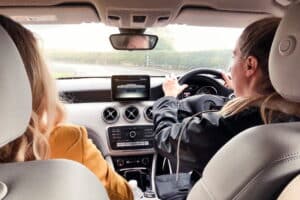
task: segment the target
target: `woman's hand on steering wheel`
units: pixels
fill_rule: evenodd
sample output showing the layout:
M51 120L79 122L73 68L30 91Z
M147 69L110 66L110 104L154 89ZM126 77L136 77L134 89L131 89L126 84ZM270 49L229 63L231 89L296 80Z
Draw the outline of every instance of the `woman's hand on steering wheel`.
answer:
M224 73L220 73L222 74L222 77L224 81L224 86L229 89L233 89L232 81L231 76Z
M162 86L165 96L177 97L184 89L188 87L188 85L186 84L180 85L175 75L167 75L164 81Z

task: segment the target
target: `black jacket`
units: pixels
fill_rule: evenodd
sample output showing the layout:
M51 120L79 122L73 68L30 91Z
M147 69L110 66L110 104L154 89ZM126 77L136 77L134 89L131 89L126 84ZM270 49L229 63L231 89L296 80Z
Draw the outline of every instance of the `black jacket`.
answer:
M162 155L170 159L176 159L176 152L179 138L181 133L180 152L180 163L183 163L191 169L196 170L201 173L206 164L219 149L228 141L233 137L244 130L251 127L263 124L263 122L258 108L254 107L245 110L237 114L225 118L221 116L216 112L209 112L193 117L185 118L181 123L178 119L178 114L179 102L176 98L170 97L164 97L155 102L153 108L156 149Z

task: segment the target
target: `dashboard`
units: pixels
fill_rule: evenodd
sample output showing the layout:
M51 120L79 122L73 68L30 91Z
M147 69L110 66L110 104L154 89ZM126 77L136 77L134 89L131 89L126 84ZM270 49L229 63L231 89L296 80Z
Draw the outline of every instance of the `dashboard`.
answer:
M154 146L154 138L152 118L152 112L151 112L153 101L141 101L137 102L98 102L70 103L66 104L66 107L68 115L68 122L84 126L87 128L89 137L99 149L105 158L117 172L128 180L137 179L139 186L144 191L150 188L156 188L151 184L154 184L154 179L156 163L156 156Z
M149 82L140 84L126 83L122 83L121 92L118 97L123 96L127 98L117 100L113 98L114 94L112 87L112 80L109 76L104 78L89 78L67 79L56 80L62 100L64 100L68 115L67 122L87 127L89 136L102 153L105 158L117 172L129 180L134 179L138 180L139 187L144 191L149 189L155 193L154 178L156 174L158 163L154 145L153 120L152 109L153 102L163 96L163 92L161 87L164 77L149 77ZM225 90L220 81L212 81L212 77L200 76L194 76L186 83L189 85L178 98L183 99L199 94L215 94L225 96L229 92ZM145 91L141 85L148 84L149 93L144 95L139 99L135 91ZM127 94L122 94L128 92L132 92L131 96ZM136 85L143 90L136 90ZM132 95L136 98L130 99ZM126 87L124 91L124 84Z

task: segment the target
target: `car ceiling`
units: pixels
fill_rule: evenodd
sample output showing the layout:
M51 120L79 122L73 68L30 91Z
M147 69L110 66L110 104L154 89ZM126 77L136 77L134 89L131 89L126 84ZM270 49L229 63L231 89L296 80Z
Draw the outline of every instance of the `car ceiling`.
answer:
M12 16L18 16L17 20L26 23L74 23L100 21L108 25L124 28L143 28L159 26L164 26L170 24L213 25L218 26L244 26L257 19L268 16L282 16L286 5L288 4L288 0L195 0L105 0L0 0L0 13ZM32 16L25 19L24 16ZM51 14L57 16L51 18Z

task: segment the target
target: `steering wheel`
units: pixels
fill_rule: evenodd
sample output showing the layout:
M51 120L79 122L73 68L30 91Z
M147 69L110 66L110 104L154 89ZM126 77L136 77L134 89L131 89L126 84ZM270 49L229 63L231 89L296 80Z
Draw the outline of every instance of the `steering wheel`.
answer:
M180 77L178 81L180 85L181 84L185 84L188 80L196 75L201 74L208 74L216 76L214 77L216 78L223 79L222 76L221 72L217 70L211 69L199 68L201 69L195 69L190 71L186 73L181 77ZM216 82L213 78L212 80L215 82Z
M180 106L179 110L181 114L180 113L180 118L184 118L193 114L207 110L210 110L216 108L221 108L225 103L228 99L227 97L231 94L232 94L233 91L227 88L217 81L216 82L215 78L219 79L223 79L222 74L220 71L212 69L206 69L200 68L202 69L196 69L188 72L178 79L179 84L184 84L188 83L190 79L198 75L199 74L204 74L213 75L213 77L207 76L205 77L208 79L216 85L222 90L222 95L215 95L203 94L191 96L180 100Z
M220 88L221 88L222 93L221 96L227 97L234 92L233 91L233 90L227 88L219 82L214 79L223 79L222 73L218 70L201 68L199 69L195 69L190 71L186 73L181 77L178 79L179 84L184 84L188 83L189 80L199 74L204 74L213 75L213 77L206 76L207 80L208 79Z

